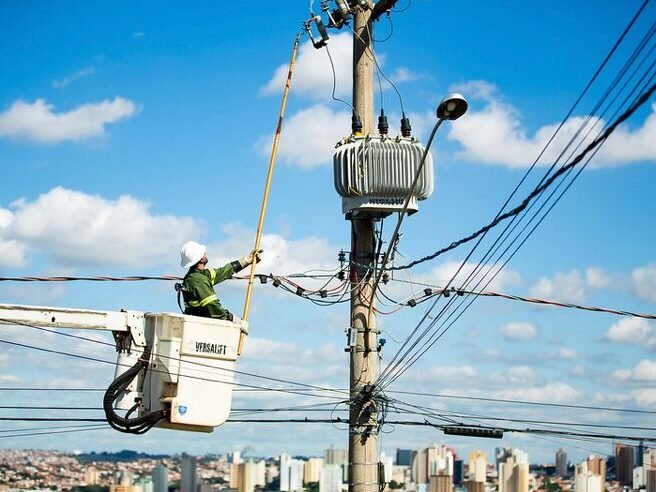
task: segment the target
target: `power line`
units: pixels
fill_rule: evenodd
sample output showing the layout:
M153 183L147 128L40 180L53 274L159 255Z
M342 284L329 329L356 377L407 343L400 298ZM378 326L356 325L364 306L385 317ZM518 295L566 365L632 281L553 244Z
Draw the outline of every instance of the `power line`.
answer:
M204 381L230 384L236 386L247 387L276 392L280 392L299 395L326 398L332 398L331 396L304 392L300 387L298 390L293 390L270 388L232 381L213 379L184 374L180 374L179 377ZM11 345L47 353L66 356L94 362L115 366L118 365L114 362L87 356L51 349L43 348L3 339L0 339L0 343ZM163 374L167 374L166 372L150 368L149 371ZM122 366L129 367L123 363Z
M477 298L472 296L468 303L454 319L447 325L448 320L454 315L455 311L451 313L441 325L442 330L434 333L429 341L425 343L424 348L415 354L412 361L405 367L397 371L397 373L387 384L391 383L410 367L443 336L464 313ZM587 165L598 149L598 147L578 171L572 180L560 194L547 210L545 213L515 249L483 287L484 290L502 269L514 256L521 247L562 197ZM636 109L638 105L644 102L654 90L656 87L652 85L650 89L634 102L630 109ZM512 246L517 239L515 239L504 251L502 255ZM477 282L474 288L478 288L484 277ZM429 325L429 329L437 323L436 319ZM540 208L536 214L540 212L546 203L546 201ZM520 236L530 223L529 222L520 233ZM495 263L489 268L488 273L494 268ZM604 133L605 133L614 125L609 125ZM551 198L560 185L549 196ZM448 306L440 312L440 317ZM456 309L456 310L463 304L464 299ZM620 123L616 120L615 125Z
M550 300L540 298L523 296L492 291L476 291L455 287L448 289L431 284L420 282L397 279L392 279L392 281L409 284L418 285L434 289L429 293L424 290L425 296L420 297L439 295L447 291L447 295L469 295L489 297L496 297L511 300L543 305L611 314L649 319L656 319L656 315L652 314L635 312L627 310L594 306L576 304L563 301ZM415 296L414 301L419 299ZM386 297L393 302L397 302ZM407 302L403 304L407 305Z
M246 376L262 379L270 381L289 384L316 389L324 391L343 393L340 391L331 389L305 383L303 383L267 376L259 375L239 370L226 368L218 368L204 363L192 361L184 361L185 364L209 368ZM58 335L112 347L116 347L114 344L72 334L62 332L18 321L8 320L0 318L0 323L5 323L19 325ZM152 355L168 359L178 360L172 357L157 353ZM205 372L209 374L214 373Z
M20 437L27 437L47 435L62 434L74 433L81 432L100 430L111 429L111 427L107 425L96 425L92 426L85 426L76 428L72 428L67 430L51 431L43 431L23 433L4 435L0 435L0 439L6 439Z
M439 330L434 333L424 345L425 350L420 349L412 357L414 360L403 368L398 369L401 363L417 345L420 339L424 337L436 324L439 320L455 302L454 298L450 299L444 307L436 317L430 317L429 313L435 306L440 296L438 296L433 303L429 310L403 344L403 346L399 349L381 375L381 379L386 379L388 371L392 371L396 370L396 374L393 379L395 379L410 366L427 350L434 345L435 342L440 339L443 334L457 321L464 312L475 299L474 297L469 304L462 311L451 323L440 332ZM605 131L600 134L583 152L573 161L569 163L571 169L573 168L572 164L583 159L586 153L590 152L593 148L593 144L601 144L619 123L628 117L630 112L635 110L638 104L645 101L638 99L632 107L613 124L608 126ZM549 185L549 183L553 183L555 177L560 173L567 172L566 176L570 174L566 169L569 165L564 165L557 171L555 176L553 174L549 179L548 176L557 163L559 159L563 156L565 151L563 151L558 158L550 168L540 182L536 188L539 193L542 188L542 193L533 196L539 196L547 189L544 187ZM485 227L483 230L478 233L474 233L473 238L478 238L478 240L452 278L446 286L447 289L460 272L490 229ZM586 88L584 92L587 91L591 83L592 83L624 37L642 11L642 10L646 4L646 1L636 14L623 33L620 37L602 65ZM519 187L526 178L528 174L533 168L546 149L546 146L536 160L524 176L511 195L511 196L502 207L494 222L501 219L504 214L501 213L509 202L510 198L515 194ZM409 349L408 348L398 361L397 359L407 345L417 332L421 326L429 316L432 320ZM556 200L556 201L545 213L538 223L529 233L529 236L552 209L556 202L561 198L563 194L571 185L573 181L573 179ZM622 70L619 76L618 76L610 87L615 87L619 80L628 69L635 57L630 60ZM589 161L595 154L599 147L597 146L592 153L584 165L579 169L574 178L575 179L585 167ZM513 215L510 223L495 242L492 246L493 249L500 239L514 221L517 215ZM466 282L474 275L476 271L480 269L484 258L472 273L470 273ZM528 235L519 245L513 254L513 256L524 243L528 237ZM442 326L453 316L452 312L442 325ZM605 99L612 89L609 89L604 97ZM554 189L547 201L551 198L555 192ZM573 140L572 138L565 150L570 146ZM638 51L642 49L642 42L640 47L635 50ZM648 97L648 93L644 93L642 97ZM580 128L574 138L578 136L581 130ZM537 212L539 213L544 206L544 203ZM532 208L534 204L530 204L528 211ZM554 137L547 143L547 147L550 144ZM480 279L475 288L480 284L481 280ZM489 254L489 250L485 256L486 258ZM590 117L588 117L585 122L589 121ZM556 189L556 190L560 187L560 183ZM598 108L601 103L596 106ZM524 202L524 206L526 206L526 202ZM489 280L485 287L489 284Z
M572 169L582 161L588 154L604 143L617 127L635 113L644 103L648 101L656 89L656 85L652 85L641 97L598 137L592 142L579 154L571 161L560 168L554 173L543 183L532 191L519 205L507 212L503 213L490 223L471 234L459 240L455 241L448 246L422 258L413 261L405 265L395 266L387 268L387 270L401 270L411 268L426 261L434 259L449 251L478 237L492 229L502 222L512 217L519 215L535 198L539 196L553 184L555 180Z
M652 414L656 414L656 411L651 410L631 409L611 407L572 404L558 403L553 403L537 401L520 400L496 398L467 396L461 395L454 395L430 393L425 393L397 390L386 390L386 393L395 394L401 394L449 399L455 399L504 403L539 406L592 410L629 413Z

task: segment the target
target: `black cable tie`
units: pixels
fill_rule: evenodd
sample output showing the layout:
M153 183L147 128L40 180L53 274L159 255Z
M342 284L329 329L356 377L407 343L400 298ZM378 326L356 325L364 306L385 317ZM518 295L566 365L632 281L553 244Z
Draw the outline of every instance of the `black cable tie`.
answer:
M428 288L424 289L424 292L426 296L431 296L433 294L433 290L431 288Z
M413 307L414 307L418 304L417 303L415 299L410 299L408 302L408 306Z

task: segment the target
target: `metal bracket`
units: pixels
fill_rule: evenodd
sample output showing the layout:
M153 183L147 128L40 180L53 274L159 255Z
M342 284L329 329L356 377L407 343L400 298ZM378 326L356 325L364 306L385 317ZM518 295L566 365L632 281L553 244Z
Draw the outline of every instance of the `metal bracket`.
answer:
M144 326L144 315L142 312L132 311L126 311L127 317L126 322L129 332L132 336L133 341L135 345L141 347L145 347L146 343L145 331Z
M115 343L116 352L120 353L124 352L131 355L131 351L133 338L130 332L122 332L113 331L112 333Z

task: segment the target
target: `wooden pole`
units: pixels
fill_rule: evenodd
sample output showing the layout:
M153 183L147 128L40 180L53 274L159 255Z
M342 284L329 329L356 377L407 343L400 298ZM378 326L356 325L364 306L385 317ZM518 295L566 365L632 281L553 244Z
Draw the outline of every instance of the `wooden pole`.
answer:
M270 190L273 173L282 127L283 120L289 91L290 87L295 60L300 38L300 34L298 34L295 40L281 106L278 123L273 143L269 164L264 193L255 240L254 251L259 250ZM242 319L247 322L248 318L256 268L256 261L252 262L251 267ZM239 356L242 351L244 339L244 333L241 331L237 352Z

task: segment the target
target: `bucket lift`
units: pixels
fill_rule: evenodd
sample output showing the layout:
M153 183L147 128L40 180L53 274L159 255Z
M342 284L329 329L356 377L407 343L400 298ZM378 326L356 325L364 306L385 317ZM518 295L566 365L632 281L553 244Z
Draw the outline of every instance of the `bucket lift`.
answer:
M3 321L41 327L112 331L116 345L117 359L115 378L104 395L103 406L108 422L114 428L123 432L141 434L154 427L203 432L211 432L226 421L231 411L234 370L240 336L248 332L248 324L242 320L234 322L170 313L147 313L132 311L119 312L0 304L0 317ZM120 416L115 410L127 411L126 416Z

